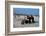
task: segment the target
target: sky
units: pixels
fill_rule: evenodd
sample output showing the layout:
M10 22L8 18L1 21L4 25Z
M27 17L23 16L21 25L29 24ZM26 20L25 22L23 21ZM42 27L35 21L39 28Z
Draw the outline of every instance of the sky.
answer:
M39 15L39 9L37 8L38 9L32 8L13 8L13 14L20 14L31 15Z

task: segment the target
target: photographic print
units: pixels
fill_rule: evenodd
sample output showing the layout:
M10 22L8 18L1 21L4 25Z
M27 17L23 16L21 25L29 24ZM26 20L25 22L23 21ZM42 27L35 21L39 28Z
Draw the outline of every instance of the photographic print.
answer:
M22 28L27 27L39 27L39 17L40 19L39 14L39 8L23 8L19 7L21 8L13 8L13 28L20 28L24 27Z

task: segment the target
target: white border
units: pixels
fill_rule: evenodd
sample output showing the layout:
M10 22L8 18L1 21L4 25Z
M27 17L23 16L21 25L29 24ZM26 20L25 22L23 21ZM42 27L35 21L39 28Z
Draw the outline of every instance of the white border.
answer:
M11 32L22 31L31 31L42 30L42 6L30 6L32 5L28 6L24 5L26 6L22 5L10 5L10 30ZM39 12L40 12L39 15L40 15L39 22L39 27L31 27L19 28L13 28L13 8L37 8L35 9L39 8L40 9Z

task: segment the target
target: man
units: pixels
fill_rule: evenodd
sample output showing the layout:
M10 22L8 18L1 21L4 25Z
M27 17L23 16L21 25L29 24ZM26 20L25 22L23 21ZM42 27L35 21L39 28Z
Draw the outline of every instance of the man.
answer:
M34 22L34 17L31 15L32 22L34 23L35 21Z
M29 19L29 23L31 23L31 16L27 16L27 19Z

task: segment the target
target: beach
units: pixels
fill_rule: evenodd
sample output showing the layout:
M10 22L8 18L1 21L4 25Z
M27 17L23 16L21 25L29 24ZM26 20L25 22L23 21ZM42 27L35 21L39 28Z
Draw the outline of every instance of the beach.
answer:
M27 19L25 17L27 16L23 16L15 15L17 16L13 16L13 28L19 28L30 27L39 27L39 16L33 16L34 18L35 23L29 23L31 24L27 23L28 24L24 23L22 26L21 21L25 19L23 18Z

